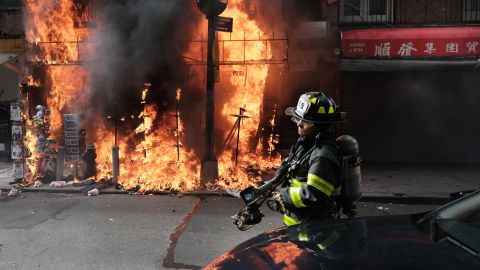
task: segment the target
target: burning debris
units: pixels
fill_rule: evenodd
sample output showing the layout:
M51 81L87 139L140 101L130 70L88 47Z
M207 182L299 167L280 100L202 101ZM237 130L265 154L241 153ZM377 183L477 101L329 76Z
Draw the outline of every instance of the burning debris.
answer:
M113 184L118 179L117 187L142 192L158 190L171 191L191 191L205 188L200 185L200 158L204 150L201 141L204 127L201 118L204 69L185 64L185 55L203 56L204 41L178 46L178 39L170 29L158 29L158 25L169 25L180 11L189 12L193 20L185 24L188 29L182 33L197 41L207 29L206 24L198 11L192 8L192 1L167 1L161 4L151 0L139 0L135 5L106 3L95 8L98 15L94 28L87 22L94 19L87 13L92 7L79 7L74 0L55 1L39 0L26 3L25 27L29 44L27 55L29 67L24 86L23 95L28 108L40 104L35 115L23 114L28 126L24 142L30 153L27 159L28 172L25 176L26 183L64 181L66 185L80 183L86 179L95 181L95 185L88 185L88 194L103 187L91 188L100 182ZM255 21L241 0L232 0L224 14L235 19L235 33L218 33L218 39L243 40L240 47L235 44L223 47L219 57L222 61L236 64L220 66L215 105L216 138L218 151L219 175L215 183L208 183L209 188L243 188L261 180L261 174L279 164L280 156L274 149L279 139L275 132L276 106L272 116L265 115L263 107L269 65L256 61L273 59L273 52L270 42L257 38L266 35L259 23ZM74 115L77 121L78 130L65 129L64 115ZM66 155L76 156L63 163L63 157L59 156L57 146L66 146ZM129 25L129 19L139 19L139 25ZM64 179L64 174L71 174L75 180ZM115 22L120 19L124 21L123 28ZM67 141L76 147L68 148ZM143 84L143 88L139 93L137 88ZM147 16L155 11L157 16ZM120 169L115 173L114 164Z

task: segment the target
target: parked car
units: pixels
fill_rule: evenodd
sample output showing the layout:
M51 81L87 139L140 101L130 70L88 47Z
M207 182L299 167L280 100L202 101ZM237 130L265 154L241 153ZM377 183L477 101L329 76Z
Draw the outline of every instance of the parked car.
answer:
M376 269L480 269L480 191L475 191L455 200L431 212L408 215L351 218L298 225L279 229L259 235L237 246L207 265L204 269Z

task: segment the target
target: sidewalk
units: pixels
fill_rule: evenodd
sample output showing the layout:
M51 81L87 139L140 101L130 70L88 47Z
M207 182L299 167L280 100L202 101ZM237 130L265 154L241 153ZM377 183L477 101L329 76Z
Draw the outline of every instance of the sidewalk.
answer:
M362 165L362 183L361 187L363 195L362 200L371 201L412 204L421 203L426 204L430 203L435 204L440 204L447 201L450 193L467 190L480 189L480 168L477 166L457 166L435 165L400 164L366 164ZM9 182L13 181L12 172L12 164L8 163L0 163L0 189L7 190L11 189ZM69 187L55 188L45 185L40 188L27 188L23 191L32 192L55 192L62 193L67 192L80 193L83 187ZM200 192L186 193L183 195L225 195L217 192L201 191ZM112 188L108 188L101 191L104 194L114 194L123 193L128 194L128 192ZM154 194L171 194L171 192L157 192Z

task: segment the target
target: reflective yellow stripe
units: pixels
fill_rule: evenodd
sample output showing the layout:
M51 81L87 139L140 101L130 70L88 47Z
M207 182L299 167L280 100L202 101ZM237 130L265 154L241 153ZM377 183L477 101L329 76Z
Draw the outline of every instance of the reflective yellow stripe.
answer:
M294 178L291 178L291 181L290 179L291 185L289 186L294 187L300 187L306 184L306 182L301 182Z
M300 222L299 222L293 218L289 216L286 214L284 214L284 223L286 226L290 226L300 224Z
M290 193L290 198L295 208L302 208L307 206L302 202L300 191L301 187L290 187L289 191Z
M335 113L334 112L334 107L332 106L330 106L328 113L329 114Z
M309 185L310 185L314 187L328 196L331 196L332 193L334 188L333 185L332 185L323 179L313 174L308 174L307 183Z
M336 231L334 231L328 238L316 245L322 250L326 249L331 245L335 242L335 241L339 239L340 235L341 234Z
M314 98L310 98L310 101L314 104L316 104L317 100L317 99L315 96Z
M342 186L338 187L333 190L331 195L334 196L339 196L341 192L341 187Z
M322 106L320 106L318 112L320 114L325 114L325 108Z
M309 238L307 233L299 233L298 238L299 241L305 242L309 241Z

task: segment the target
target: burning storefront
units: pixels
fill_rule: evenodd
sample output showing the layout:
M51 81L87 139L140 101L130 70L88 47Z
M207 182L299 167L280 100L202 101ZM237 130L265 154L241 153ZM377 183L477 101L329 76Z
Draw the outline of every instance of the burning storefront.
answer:
M201 160L206 150L203 137L205 129L204 110L207 52L207 22L197 8L195 1L78 1L74 0L48 1L25 1L25 28L27 42L27 75L21 88L23 99L23 116L26 121L25 154L27 170L25 174L25 182L60 180L70 173L79 184L88 176L98 180L117 180L119 186L144 192L157 190L190 191L206 188L200 181ZM280 162L280 153L274 149L280 140L276 127L282 106L278 93L268 89L267 85L278 84L278 74L286 63L288 36L280 30L284 29L281 21L273 21L259 13L258 1L230 1L222 16L232 18L234 31L216 33L214 59L217 70L215 77L214 144L218 167L218 178L208 183L207 187L230 188L243 188L259 180L262 173L274 168ZM280 9L279 1L272 1L271 6ZM92 163L96 170L92 174Z

